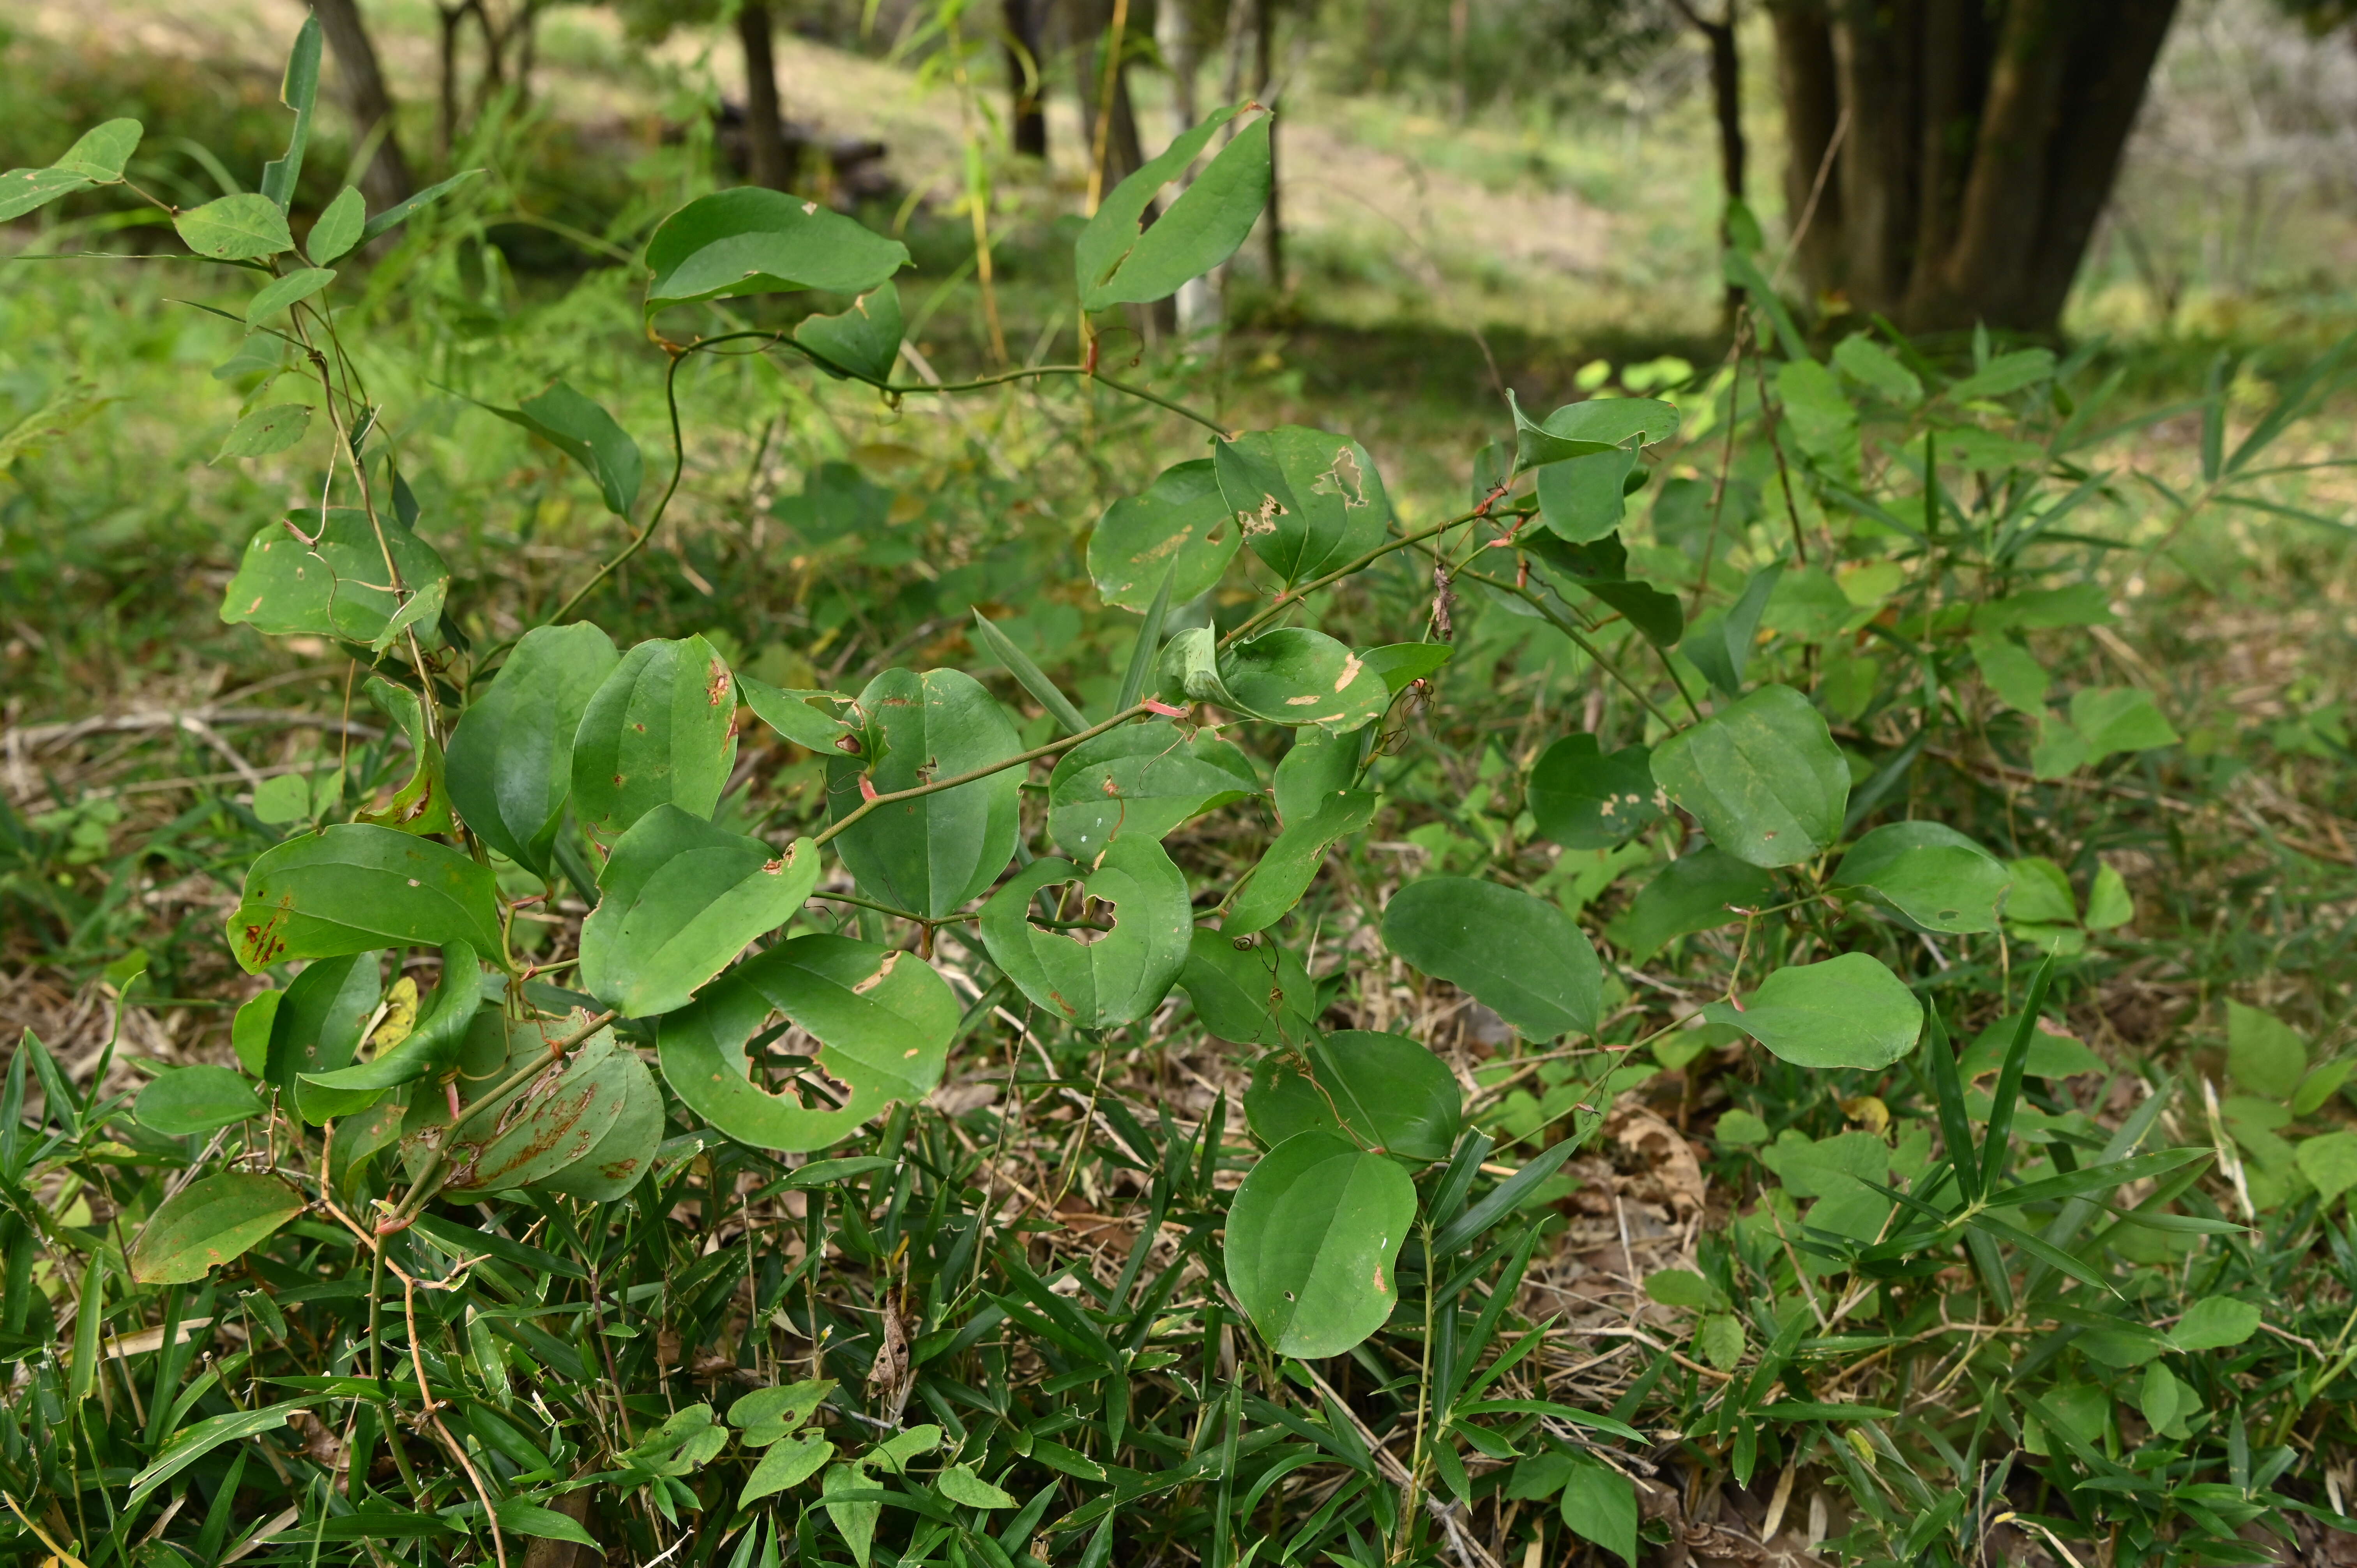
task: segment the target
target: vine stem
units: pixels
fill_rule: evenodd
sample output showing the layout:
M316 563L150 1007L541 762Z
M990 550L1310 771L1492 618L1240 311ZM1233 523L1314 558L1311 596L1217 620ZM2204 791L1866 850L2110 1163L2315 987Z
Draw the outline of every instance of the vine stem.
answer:
M1390 553L1421 543L1449 530L1489 517L1488 502L1467 513L1389 539L1334 570L1297 587L1284 590L1268 605L1222 637L1219 642L1223 648L1262 626L1289 606L1306 599L1308 596L1357 573Z
M1674 720L1656 704L1619 666L1573 625L1555 611L1538 594L1525 586L1467 569L1458 574L1501 592L1512 594L1525 601L1591 658L1605 671L1626 689L1655 718L1673 730L1678 727Z
M892 792L876 794L813 837L814 844L822 846L843 832L878 807L920 798L990 777L1007 768L1063 752L1150 711L1150 703L1141 702L1083 731L960 774Z

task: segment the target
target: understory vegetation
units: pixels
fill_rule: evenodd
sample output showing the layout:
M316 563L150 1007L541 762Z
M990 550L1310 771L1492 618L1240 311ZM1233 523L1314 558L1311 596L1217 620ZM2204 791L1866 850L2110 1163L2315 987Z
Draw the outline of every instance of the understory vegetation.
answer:
M967 216L901 222L722 181L693 137L569 215L518 177L533 126L484 129L487 165L373 213L312 130L317 23L296 37L268 144L188 152L187 126L84 124L0 182L0 220L28 221L0 307L0 593L8 615L0 779L0 999L26 1026L0 1080L0 1538L26 1563L1106 1568L1110 1565L2341 1562L2357 1480L2357 1063L2350 1025L2352 587L2343 459L2357 346L2217 357L2194 377L2120 349L1821 329L1776 290L1782 244L1735 212L1726 334L1587 360L1558 396L1471 405L1371 387L1369 340L1272 316L1181 338L1161 303L1238 254L1270 193L1269 113L1222 106L1077 220L1030 225L974 291ZM558 276L518 268L523 230L600 260Z

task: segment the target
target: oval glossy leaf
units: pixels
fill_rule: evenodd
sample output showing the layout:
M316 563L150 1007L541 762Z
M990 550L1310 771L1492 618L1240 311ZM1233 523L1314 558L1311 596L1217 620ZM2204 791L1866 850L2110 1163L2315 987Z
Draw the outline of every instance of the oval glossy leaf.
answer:
M888 384L899 357L904 328L902 309L896 284L888 282L857 298L848 309L836 316L808 316L794 328L793 339L810 352L821 368L840 377L853 378L876 385Z
M1744 918L1735 909L1757 909L1773 902L1774 882L1766 872L1738 860L1713 845L1706 845L1665 865L1639 893L1627 910L1606 929L1606 934L1623 950L1631 963L1643 963L1676 937L1721 927Z
M1454 650L1448 643L1394 643L1370 649L1361 656L1365 663L1381 677L1389 692L1395 696L1420 679L1425 679L1447 665L1453 657Z
M1105 1029L1151 1014L1175 983L1188 958L1193 923L1186 878L1153 837L1117 837L1086 870L1060 859L1039 859L1011 878L983 908L979 928L992 959L1030 1000L1083 1029ZM1052 917L1034 901L1063 911L1052 927L1039 923Z
M263 1114L264 1106L253 1084L236 1069L212 1065L197 1065L164 1070L139 1093L134 1114L140 1124L169 1136L186 1136L207 1133Z
M272 281L257 293L247 306L246 318L249 324L259 325L272 316L312 296L328 285L338 274L330 268L312 267L295 270Z
M1311 628L1285 627L1219 650L1216 667L1225 703L1246 714L1293 726L1314 725L1339 734L1355 730L1381 717L1392 697L1383 679L1345 644Z
M814 201L762 188L739 188L699 198L663 220L649 242L644 258L652 274L645 301L648 315L672 304L810 287L848 295L862 295L888 280L909 259L907 248Z
M1217 265L1243 243L1268 195L1271 161L1266 117L1236 134L1197 180L1211 187L1198 199L1191 186L1149 229L1139 226L1160 189L1181 175L1218 129L1248 108L1218 109L1108 192L1074 242L1075 274L1084 312L1120 303L1146 303L1166 297L1186 281ZM1178 221L1168 235L1157 234L1172 219Z
M272 456L295 446L307 432L313 409L307 404L298 403L267 406L242 416L225 440L212 461Z
M740 673L737 677L739 696L763 724L790 741L823 756L840 750L845 736L856 736L856 727L833 715L833 708L848 704L852 699L832 692L808 689L783 690ZM813 697L828 704L828 712L811 705Z
M1163 471L1144 492L1114 501L1101 517L1088 545L1088 568L1098 591L1107 603L1143 614L1168 580L1170 604L1185 605L1216 585L1243 538L1232 521L1211 458L1184 462Z
M694 816L710 818L735 759L733 680L726 664L701 636L679 640L649 639L630 649L587 702L573 741L572 791L576 820L598 843L611 844L656 805L672 804Z
M1800 692L1771 683L1661 743L1652 757L1652 776L1672 799L1697 818L1717 846L1754 866L1772 867L1799 865L1825 851L1840 835L1849 789L1848 768L1823 717Z
M380 952L365 951L310 962L291 981L273 1015L263 1076L289 1096L306 1121L316 1123L361 1110L378 1097L372 1092L339 1091L307 1082L307 1077L341 1070L354 1059L382 997Z
M1562 540L1583 543L1600 540L1618 532L1623 521L1625 486L1638 461L1634 448L1615 447L1539 467L1534 486L1544 524Z
M631 1088L633 1068L644 1072L632 1053L619 1045L610 1030L601 1030L558 1064L554 1064L495 1108L469 1123L457 1143L449 1146L447 1188L452 1198L468 1202L473 1197L525 1187L563 1171L591 1154L619 1119ZM436 1126L416 1141L417 1147L435 1147L447 1125L447 1110ZM530 1037L516 1043L529 1050Z
M932 918L949 915L993 885L1014 855L1022 770L1010 767L963 786L877 809L834 840L841 857L864 889L898 908ZM863 722L877 742L866 756L829 757L829 811L837 821L860 807L863 773L879 795L974 770L1018 754L1021 744L1005 711L980 683L962 671L892 670L878 676L861 693L854 722Z
M1342 790L1326 800L1316 811L1291 822L1266 849L1222 922L1222 933L1232 937L1263 930L1295 908L1325 863L1329 850L1341 838L1365 830L1381 801L1373 791Z
M1418 969L1470 993L1530 1040L1547 1040L1566 1033L1592 1031L1598 1022L1601 966L1587 938L1557 906L1520 890L1472 878L1431 877L1408 885L1396 894L1383 910L1383 939L1392 950Z
M1462 1126L1462 1093L1447 1064L1415 1039L1385 1033L1340 1031L1310 1040L1297 1051L1273 1053L1256 1066L1243 1103L1254 1135L1272 1147L1304 1131L1337 1133L1370 1151L1425 1162L1448 1158Z
M486 404L488 411L544 438L574 459L597 484L607 509L617 516L629 521L643 478L643 458L638 445L602 406L559 380L534 397L523 399L514 410Z
M129 1248L127 1260L133 1279L142 1284L191 1283L201 1280L211 1268L235 1259L304 1211L306 1200L293 1185L277 1176L260 1173L227 1172L199 1179L165 1202L145 1221Z
M1049 829L1055 841L1075 860L1089 861L1118 838L1159 840L1193 816L1255 795L1261 787L1256 769L1242 751L1206 728L1185 733L1168 724L1150 723L1118 727L1071 749L1057 762L1049 781Z
M621 1111L610 1127L584 1155L538 1182L539 1187L590 1201L611 1202L630 1191L650 1172L662 1140L664 1123L663 1101L651 1073L634 1052L619 1052L616 1058L623 1086Z
M257 260L291 250L294 242L283 210L267 197L252 192L226 196L176 215L172 221L182 241L199 255L221 261Z
M304 247L312 263L324 267L349 252L359 241L366 220L365 199L359 189L346 186L320 213L306 239Z
M835 1453L832 1442L813 1433L786 1439L769 1446L741 1491L737 1506L741 1509L755 1500L798 1485L818 1472Z
M450 846L378 826L347 823L300 836L263 854L251 866L241 902L228 919L232 951L250 974L287 960L339 956L389 947L467 943L486 955L503 952L494 872Z
M1362 733L1341 736L1313 726L1297 730L1294 742L1275 768L1271 790L1281 825L1316 813L1332 797L1356 788L1365 736Z
M1280 1144L1248 1174L1230 1206L1223 1256L1229 1286L1265 1341L1279 1354L1306 1359L1338 1355L1360 1344L1385 1322L1397 1297L1394 1263L1415 1216L1415 1188L1403 1167L1383 1156L1364 1152L1337 1133L1308 1130Z
M786 1152L823 1149L894 1103L920 1101L940 1080L961 1008L939 973L911 953L830 935L811 935L780 943L716 981L694 1006L664 1016L658 1038L662 1076L682 1101L722 1133L750 1145ZM751 1077L746 1045L774 1012L807 1032L820 1045L814 1064L777 1093Z
M391 516L382 517L382 544L365 510L336 508L291 513L287 522L269 525L253 535L224 595L221 616L227 624L250 624L267 635L318 635L382 649L411 626L424 638L435 628L447 590L448 569L436 551ZM385 564L387 548L402 574L406 597L389 587Z
M475 833L492 848L546 878L552 871L550 854L572 787L574 740L589 703L620 660L609 637L591 624L536 628L521 638L490 685L464 712L451 738L445 762L446 781L453 802Z
M1927 930L1953 933L1987 932L1999 929L1999 911L2012 879L2005 865L1966 835L1932 821L1889 823L1866 834L1845 854L1830 881L1831 887L1853 889L1888 906Z
M1288 425L1215 443L1213 461L1223 500L1247 543L1262 560L1289 585L1334 569L1383 542L1392 512L1380 476L1363 448L1348 437L1306 427Z
M1772 972L1740 1008L1727 1003L1711 1004L1704 1012L1710 1020L1741 1028L1781 1059L1804 1068L1876 1070L1889 1066L1912 1049L1922 1028L1922 1006L1908 987L1879 961L1865 953L1846 953L1815 963L1790 966Z
M617 842L598 878L602 897L581 929L579 977L583 989L627 1017L649 1017L682 1007L757 938L784 924L809 897L819 875L821 854L810 839L799 839L780 856L760 841L728 832L667 802L644 815Z
M1318 1012L1315 984L1298 957L1266 936L1238 938L1199 928L1191 937L1188 960L1179 979L1203 1026L1217 1037L1232 1043L1275 1047L1297 1044L1314 1034Z
M1666 803L1653 778L1648 751L1641 745L1605 754L1594 735L1575 733L1553 743L1532 768L1525 800L1540 834L1566 848L1590 850L1614 847L1660 819Z

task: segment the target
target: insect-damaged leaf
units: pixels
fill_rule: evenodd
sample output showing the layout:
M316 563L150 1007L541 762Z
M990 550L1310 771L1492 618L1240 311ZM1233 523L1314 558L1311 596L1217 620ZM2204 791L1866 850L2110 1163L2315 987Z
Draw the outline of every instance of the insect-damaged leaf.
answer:
M1217 584L1243 537L1225 501L1212 458L1198 458L1165 469L1144 491L1114 501L1101 517L1088 545L1089 573L1106 603L1144 613L1168 581L1170 605L1187 605Z
M1154 837L1125 836L1115 839L1085 868L1057 859L1039 859L1010 879L982 908L981 933L993 960L1033 1002L1082 1028L1103 1030L1150 1014L1172 987L1187 960L1193 926L1186 878ZM1060 886L1071 890L1044 914L1034 908L1035 897Z
M662 1076L683 1102L726 1134L754 1146L789 1152L823 1148L850 1133L893 1102L920 1100L938 1083L960 1013L956 998L934 970L912 954L829 934L793 938L747 961L715 982L691 1007L664 1016L658 1038ZM754 1079L747 1050L774 1010L818 1043L815 1061L799 1065L796 1083L772 1093L767 1067Z
M1308 628L1283 628L1219 649L1209 628L1193 628L1173 639L1165 650L1161 670L1163 695L1173 702L1208 701L1246 714L1293 726L1316 725L1338 734L1356 730L1382 716L1392 696L1383 676L1342 642Z
M734 687L728 666L701 636L679 640L648 640L630 649L589 699L572 743L572 787L576 820L593 838L608 845L655 806L671 803L696 817L710 818L736 757Z
M683 1006L755 939L784 924L809 897L819 875L821 854L809 839L799 839L781 855L759 841L732 833L666 802L640 819L616 843L598 877L602 899L583 926L580 941L580 983L601 1002L631 1018L656 1015Z
M1364 449L1350 438L1306 427L1289 425L1216 443L1213 461L1222 499L1252 550L1289 585L1336 568L1382 542L1392 511L1380 477Z
M1594 735L1574 734L1555 741L1531 768L1526 801L1540 834L1567 849L1601 849L1615 846L1659 819L1662 810L1646 748L1638 745L1605 755Z
M1049 832L1068 854L1085 863L1118 838L1158 840L1192 817L1257 793L1261 782L1249 757L1206 728L1186 733L1168 724L1150 723L1118 727L1071 749L1058 761L1049 781Z
M1082 310L1094 311L1120 303L1147 303L1166 297L1189 280L1208 272L1232 254L1249 234L1269 194L1272 177L1269 119L1266 113L1234 136L1199 177L1151 226L1140 231L1139 221L1162 188L1182 174L1220 126L1257 106L1246 105L1218 110L1121 182L1105 198L1075 242L1074 259Z
M127 1261L133 1279L142 1284L188 1283L201 1280L211 1268L235 1259L302 1212L307 1202L292 1184L274 1175L248 1172L226 1172L197 1180L163 1203L141 1227L129 1250Z
M1229 1208L1224 1262L1228 1283L1257 1329L1277 1354L1308 1359L1340 1354L1364 1340L1387 1320L1397 1295L1393 1265L1415 1216L1416 1190L1403 1167L1383 1155L1369 1154L1333 1132L1302 1131L1276 1146L1247 1175Z
M495 874L461 852L433 841L377 826L346 823L291 840L260 855L249 871L243 896L228 922L232 951L249 973L291 959L331 957L396 946L441 946L457 940L493 956L502 951Z
M1014 855L1021 773L1011 767L959 787L877 808L834 840L841 858L865 889L899 908L934 918L949 915L992 885ZM827 763L830 814L838 821L862 806L862 775L877 794L888 794L985 767L1019 753L1020 742L1003 709L974 678L955 670L891 670L871 681L855 705L855 723L863 721L877 743L860 757L831 756Z

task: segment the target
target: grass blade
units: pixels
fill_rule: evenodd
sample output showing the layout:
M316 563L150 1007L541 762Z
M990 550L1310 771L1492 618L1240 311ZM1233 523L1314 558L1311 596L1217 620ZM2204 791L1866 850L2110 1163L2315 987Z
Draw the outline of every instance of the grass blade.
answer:
M1089 727L1089 722L1037 664L977 608L974 612L974 627L985 650L1071 734L1078 734Z
M2112 1187L2212 1155L2214 1151L2208 1148L2182 1148L2163 1151L2096 1165L2020 1185L1989 1195L1986 1200L1992 1207L2007 1207L2066 1198Z
M2050 953L2040 964L2033 977L2016 1031L2005 1058L1991 1105L1979 1185L1981 1193L1992 1192L2002 1176L2009 1154L2010 1133L2029 1051L2050 983L2055 959Z
M1136 704L1143 697L1159 651L1177 564L1176 555L1144 618L1124 681L1116 710L1122 712Z
M1930 1026L1925 1047L1935 1093L1938 1119L1948 1160L1952 1163L1963 1198L1968 1203L1977 1199L1981 1191L1979 1162L1973 1143L1956 1060L1941 1011L1936 1005L1928 1008Z

